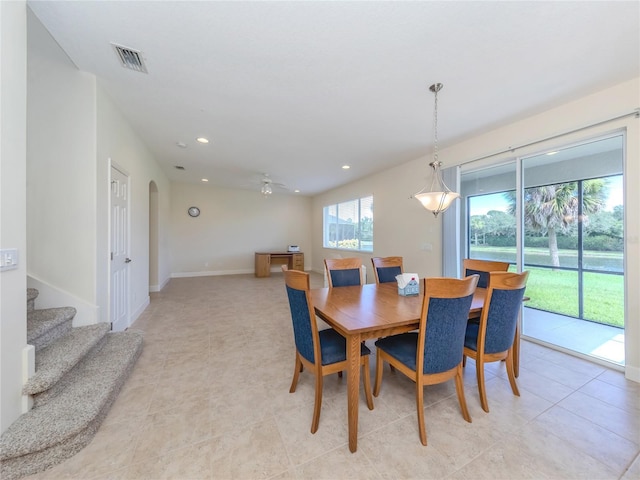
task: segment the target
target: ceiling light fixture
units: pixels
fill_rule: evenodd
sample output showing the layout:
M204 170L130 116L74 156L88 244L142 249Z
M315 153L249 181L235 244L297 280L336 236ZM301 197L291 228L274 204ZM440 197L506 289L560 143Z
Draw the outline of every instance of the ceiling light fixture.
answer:
M203 137L199 137L195 139L202 144L208 144L209 142L209 140L207 138Z
M201 181L206 183L206 182L210 181L206 178L202 178Z
M433 161L428 164L433 169L432 174L432 180L428 191L426 186L419 192L413 195L416 199L420 201L424 208L430 211L437 217L439 213L445 211L452 203L456 199L461 196L457 193L451 191L443 181L441 169L442 164L438 159L438 93L443 87L443 83L437 83L430 86L430 90L435 93L434 124L434 142Z
M270 182L264 181L261 190L261 192L263 196L267 197L273 193L272 188L270 184Z
M348 165L344 165L341 167L343 170L347 170L350 169L350 166Z

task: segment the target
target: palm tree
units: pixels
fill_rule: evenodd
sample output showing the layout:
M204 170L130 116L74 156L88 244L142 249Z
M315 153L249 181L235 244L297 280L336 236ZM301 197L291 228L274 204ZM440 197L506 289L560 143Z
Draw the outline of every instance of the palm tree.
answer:
M556 267L560 266L557 242L557 231L566 232L579 221L585 221L586 215L598 212L605 204L608 193L604 179L591 179L582 181L582 218L578 218L579 205L578 182L570 182L525 189L524 202L524 226L548 236L550 254L552 266ZM515 216L516 200L515 191L504 192L509 204L509 212Z

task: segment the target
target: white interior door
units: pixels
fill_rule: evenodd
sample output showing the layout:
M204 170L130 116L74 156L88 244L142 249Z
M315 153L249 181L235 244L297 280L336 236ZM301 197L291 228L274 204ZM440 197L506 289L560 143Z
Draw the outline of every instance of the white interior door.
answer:
M111 252L110 319L113 331L124 331L129 325L129 265L131 261L129 257L129 177L113 166L111 172L110 206L111 210L111 237L110 246Z

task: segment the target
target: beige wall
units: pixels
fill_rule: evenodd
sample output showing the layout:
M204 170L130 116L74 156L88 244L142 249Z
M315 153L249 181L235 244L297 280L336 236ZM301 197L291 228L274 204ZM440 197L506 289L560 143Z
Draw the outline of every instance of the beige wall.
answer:
M1 208L2 228L0 238L2 248L19 248L20 257L19 269L0 273L1 317L0 327L2 360L0 430L4 431L22 412L24 406L22 394L23 370L33 367L33 352L26 344L26 299L27 277L40 288L50 290L37 299L38 307L71 305L79 308L74 324L108 321L109 257L109 171L112 160L129 172L131 180L131 255L134 260L130 268L132 320L148 304L149 278L149 182L154 181L158 188L156 202L158 206L157 274L161 280L170 277L168 244L170 188L168 180L121 114L98 86L94 76L77 70L33 14L21 2L0 2L1 40L1 162L2 171Z
M27 201L27 246L29 253L28 274L37 279L79 299L89 305L97 306L96 291L96 177L97 173L96 154L96 80L94 76L78 71L33 13L28 9L28 31L27 176L28 180ZM96 318L84 319L80 314L76 321L83 323L94 323Z
M97 186L97 288L97 299L103 313L101 321L109 321L110 317L108 313L110 280L109 275L109 191L111 162L129 175L130 184L130 257L132 261L129 265L130 295L130 307L131 321L134 321L149 303L150 279L149 280L150 261L154 263L160 284L165 284L170 278L168 241L169 233L170 191L170 183L149 151L136 135L130 125L103 90L98 87L97 94L97 161L98 165ZM150 197L149 184L153 181L157 188L156 201L158 206L157 231L155 250L157 255L150 260L149 236L150 229L149 214Z
M171 209L171 266L172 276L212 275L254 273L254 251L285 251L288 244L297 244L305 255L305 261L309 269L312 245L310 216L311 200L306 197L275 192L268 198L263 198L258 186L253 190L226 189L207 185L196 185L172 182ZM186 213L189 206L198 206L201 211L200 217L193 218Z
M315 197L313 201L312 223L314 246L311 268L321 273L323 258L336 254L349 255L348 253L322 248L322 208L326 205L370 194L374 194L374 252L370 255L361 255L365 264L370 265L370 256L403 255L406 270L415 271L421 276L441 275L441 222L408 197L423 187L426 182L429 157L424 157ZM440 158L446 167L458 165L492 153L580 128L632 111L640 106L640 77L548 111L440 150ZM626 377L640 382L640 273L637 268L640 263L640 208L626 208L625 232L626 236ZM640 205L640 131L640 120L633 115L622 119L582 130L577 133L491 158L480 162L487 165L501 160L579 141L617 130L626 131L625 192L625 206Z
M0 354L2 359L0 367L0 432L4 431L21 413L21 392L23 376L20 368L23 349L26 345L26 218L26 198L25 194L26 176L26 39L26 6L24 1L0 2L0 185L0 248L17 248L19 256L19 269L0 272Z

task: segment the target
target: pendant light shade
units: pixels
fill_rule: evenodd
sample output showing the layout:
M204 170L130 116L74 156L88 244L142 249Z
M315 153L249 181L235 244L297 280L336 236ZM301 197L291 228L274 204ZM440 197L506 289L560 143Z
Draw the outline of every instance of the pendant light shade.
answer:
M424 208L430 211L437 217L439 213L445 211L452 203L456 199L461 196L457 193L451 191L443 181L441 168L442 164L438 159L438 118L437 114L438 110L438 93L442 88L444 84L438 83L430 86L430 90L435 93L434 124L434 146L433 161L428 164L432 169L432 180L428 190L426 186L419 192L413 195L416 199L420 201Z
M442 173L440 169L441 162L431 162L429 165L433 168L432 177L432 182L429 190L423 193L424 190L414 195L415 198L420 201L424 208L430 211L437 217L439 213L445 211L452 203L456 199L461 195L452 191L447 187L442 178Z

